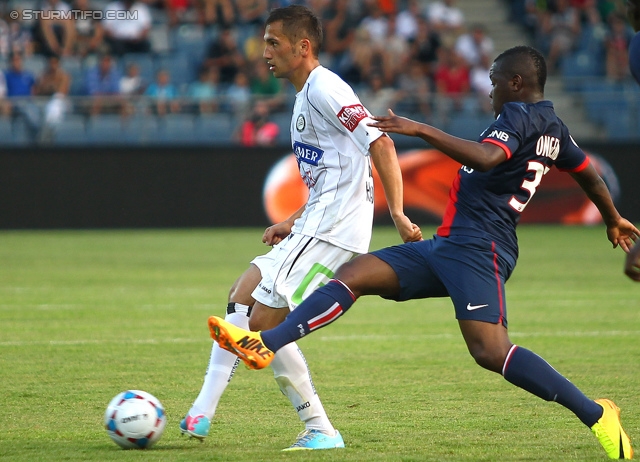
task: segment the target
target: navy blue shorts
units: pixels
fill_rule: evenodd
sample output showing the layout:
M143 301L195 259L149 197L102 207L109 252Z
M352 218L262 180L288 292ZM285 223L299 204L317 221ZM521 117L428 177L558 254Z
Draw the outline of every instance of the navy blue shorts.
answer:
M476 320L507 325L507 317L504 284L511 274L515 265L515 259L508 256L500 256L497 244L488 240L476 237L458 236L445 237L435 236L433 239L385 248L371 253L390 265L397 275L400 283L400 294L393 300L400 301L425 298L449 296L453 301L457 320Z

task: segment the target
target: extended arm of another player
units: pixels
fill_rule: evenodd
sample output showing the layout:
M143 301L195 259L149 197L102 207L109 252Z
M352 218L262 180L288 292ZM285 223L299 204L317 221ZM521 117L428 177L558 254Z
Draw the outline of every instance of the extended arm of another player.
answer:
M387 135L381 136L370 145L369 151L374 165L378 173L382 183L390 212L395 225L404 243L405 242L418 241L422 239L421 231L419 227L410 221L408 217L404 214L403 203L403 186L401 170L398 163L396 151L393 142Z
M626 252L628 253L634 242L640 234L640 231L631 223L620 215L614 205L608 189L604 181L597 173L592 164L579 172L572 172L571 175L599 210L607 227L607 235L614 248L619 245Z
M454 160L468 167L481 171L487 171L506 160L507 156L503 149L493 144L465 140L448 134L434 127L395 115L389 108L389 115L372 117L377 122L369 124L385 132L391 132L418 137L422 139Z

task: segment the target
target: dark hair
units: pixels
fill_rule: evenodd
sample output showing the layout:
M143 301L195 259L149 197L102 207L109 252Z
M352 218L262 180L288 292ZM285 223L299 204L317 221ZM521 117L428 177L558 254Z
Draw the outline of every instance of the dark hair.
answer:
M313 55L317 57L323 41L323 33L321 21L311 9L301 5L290 5L285 7L272 9L266 21L266 25L279 21L281 21L284 34L292 44L303 38L307 38L311 42Z
M494 62L503 61L506 69L521 75L526 79L526 65L530 62L533 66L535 70L536 83L540 91L544 92L547 76L547 69L546 62L543 55L536 49L532 47L522 45L508 49L496 57Z

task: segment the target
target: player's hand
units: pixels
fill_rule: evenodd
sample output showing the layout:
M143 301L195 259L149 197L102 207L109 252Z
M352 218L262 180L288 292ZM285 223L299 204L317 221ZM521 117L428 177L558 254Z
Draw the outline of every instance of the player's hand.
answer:
M404 243L405 242L414 242L422 240L422 234L421 230L418 225L412 223L410 219L404 215L394 219L394 223Z
M635 281L640 282L640 243L636 243L627 255L625 262L624 271L627 276L631 279Z
M266 244L271 246L275 245L279 243L290 234L291 230L291 226L287 221L278 223L266 228L262 238L262 242Z
M608 238L615 248L619 245L624 251L628 253L640 235L640 231L630 222L624 218L620 218L615 226L611 226L607 228L607 234Z
M366 124L369 126L375 127L384 132L390 132L402 134L410 136L417 136L419 129L420 123L404 117L398 116L390 109L388 109L388 116L372 116L372 118L375 122Z

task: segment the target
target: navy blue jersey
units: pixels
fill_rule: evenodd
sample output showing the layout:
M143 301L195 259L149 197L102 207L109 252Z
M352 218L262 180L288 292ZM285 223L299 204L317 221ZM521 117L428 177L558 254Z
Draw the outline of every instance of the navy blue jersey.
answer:
M535 192L543 177L553 165L563 171L576 172L589 166L588 158L572 139L567 128L557 116L550 101L542 101L534 104L516 103L505 103L497 119L479 136L479 142L496 144L506 152L507 160L485 173L464 166L459 170L449 194L449 200L442 223L437 232L441 236L457 235L483 237L495 242L515 260L518 254L517 239L515 231L520 215Z

